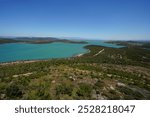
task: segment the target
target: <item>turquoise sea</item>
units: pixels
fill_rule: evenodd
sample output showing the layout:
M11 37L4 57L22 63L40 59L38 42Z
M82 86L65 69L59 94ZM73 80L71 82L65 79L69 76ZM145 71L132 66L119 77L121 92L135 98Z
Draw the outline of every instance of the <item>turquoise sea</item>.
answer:
M58 58L65 58L74 56L79 54L88 52L88 50L84 48L84 46L89 45L97 45L109 47L118 48L123 47L113 44L109 44L102 41L85 40L89 43L87 44L77 44L65 43L57 42L46 44L28 44L14 43L4 44L0 44L0 62L9 62L21 60L32 60L41 59Z

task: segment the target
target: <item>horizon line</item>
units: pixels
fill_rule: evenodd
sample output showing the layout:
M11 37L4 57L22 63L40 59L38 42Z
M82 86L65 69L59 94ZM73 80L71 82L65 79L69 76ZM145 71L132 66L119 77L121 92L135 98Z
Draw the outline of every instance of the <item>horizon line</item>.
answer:
M143 41L141 40L145 41L149 40L150 42L150 39L144 39L140 38L142 39L136 38L138 39L134 38L136 39L131 38L133 39L125 39L121 38L123 39L119 38L121 39L115 38L117 39L113 38L93 38L79 37L71 37L73 36L69 37L67 37L63 36L65 37L61 36L0 36L0 38L16 38L21 37L34 38L40 38L38 37L43 38L53 38L66 39L78 39L76 40L81 39L86 40L84 39L91 40L118 40L122 41L120 40L124 41L122 40L129 41L134 41L138 40L139 41Z

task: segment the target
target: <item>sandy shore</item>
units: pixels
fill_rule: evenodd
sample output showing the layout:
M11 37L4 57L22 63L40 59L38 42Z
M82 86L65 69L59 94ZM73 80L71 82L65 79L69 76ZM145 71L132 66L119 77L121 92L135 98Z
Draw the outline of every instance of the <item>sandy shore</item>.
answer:
M82 53L75 56L76 57L80 57L84 55L84 53Z
M0 63L0 65L10 65L23 63L30 63L42 61L48 61L46 60L24 60L22 61L18 61L10 62Z
M84 55L85 54L90 53L90 50L86 51L88 52L78 54L73 57L80 57Z

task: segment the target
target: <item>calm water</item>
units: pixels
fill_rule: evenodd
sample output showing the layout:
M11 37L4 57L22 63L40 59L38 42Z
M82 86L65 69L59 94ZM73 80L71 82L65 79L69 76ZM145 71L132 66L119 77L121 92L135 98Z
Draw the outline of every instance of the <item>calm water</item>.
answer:
M83 48L84 46L89 45L99 45L109 47L118 48L123 47L117 45L105 43L101 41L95 41L87 40L88 44L78 44L62 43L58 42L46 44L19 44L15 43L7 44L0 44L0 62L8 62L20 60L31 60L40 59L57 58L62 58L71 57L78 54L83 53L89 52L88 51L88 50Z

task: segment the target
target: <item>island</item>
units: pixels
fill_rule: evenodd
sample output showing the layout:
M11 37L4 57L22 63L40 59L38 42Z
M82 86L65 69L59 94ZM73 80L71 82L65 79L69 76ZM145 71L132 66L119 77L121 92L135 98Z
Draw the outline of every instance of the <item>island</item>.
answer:
M35 44L43 44L57 42L70 43L83 44L87 44L87 42L85 41L74 41L67 39L62 39L50 37L22 37L8 38L2 38L1 36L0 40L0 44L13 43L20 43Z

